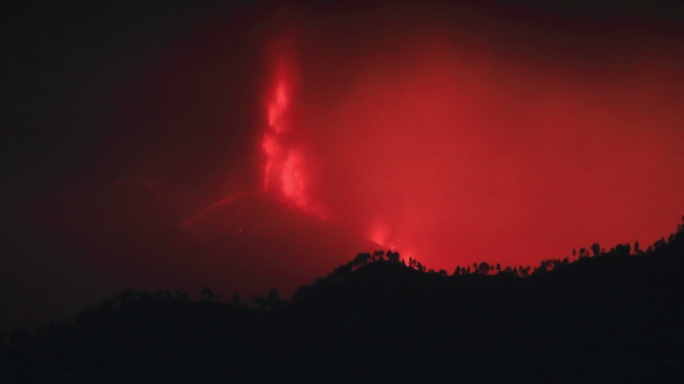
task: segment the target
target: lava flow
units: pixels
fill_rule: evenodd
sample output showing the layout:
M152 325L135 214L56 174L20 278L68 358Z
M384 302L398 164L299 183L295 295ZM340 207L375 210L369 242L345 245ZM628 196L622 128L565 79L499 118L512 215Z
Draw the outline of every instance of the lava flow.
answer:
M287 50L280 48L274 56L275 69L274 82L269 91L267 102L267 128L260 143L265 159L263 178L263 190L296 208L320 218L325 218L324 211L320 203L314 200L311 195L310 170L310 164L302 143L298 141L293 121L293 101L295 80L292 56Z

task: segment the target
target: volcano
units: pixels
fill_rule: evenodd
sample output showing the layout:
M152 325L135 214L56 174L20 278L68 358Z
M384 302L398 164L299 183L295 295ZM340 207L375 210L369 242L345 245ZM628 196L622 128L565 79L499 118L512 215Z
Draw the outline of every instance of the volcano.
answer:
M282 297L288 297L296 288L309 283L355 257L358 253L376 250L382 247L340 226L308 214L271 195L263 193L239 193L213 204L183 221L169 213L170 209L143 189L133 185L121 185L105 189L98 200L107 201L108 205L84 206L79 213L84 219L69 220L59 211L53 215L65 218L59 222L65 231L81 235L49 238L41 243L29 243L19 238L2 246L3 253L22 255L3 268L0 281L0 298L8 311L8 316L0 320L0 330L23 326L32 326L70 317L88 305L92 305L125 289L181 289L195 298L204 286L228 299L237 292L244 298L267 293L272 288L276 288ZM24 299L15 301L8 293L21 294ZM31 271L27 278L22 271Z
M239 193L210 206L184 221L181 226L189 235L190 246L200 257L191 258L198 264L192 268L205 269L199 276L206 279L206 284L226 293L237 291L249 293L262 292L273 287L288 295L299 286L310 282L313 277L324 275L337 266L351 259L358 253L382 249L381 245L356 235L340 226L303 212L284 201L265 193Z

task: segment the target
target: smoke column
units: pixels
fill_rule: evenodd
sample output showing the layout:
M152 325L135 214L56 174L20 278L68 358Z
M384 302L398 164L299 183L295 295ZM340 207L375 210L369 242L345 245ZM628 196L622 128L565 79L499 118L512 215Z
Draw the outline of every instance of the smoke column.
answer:
M273 50L272 56L274 71L272 84L268 91L266 107L267 127L261 142L261 147L264 158L263 181L263 187L264 191L284 201L289 205L320 218L325 217L323 207L312 198L309 164L304 146L298 139L296 129L293 123L295 86L295 63L292 50L287 44L280 42Z

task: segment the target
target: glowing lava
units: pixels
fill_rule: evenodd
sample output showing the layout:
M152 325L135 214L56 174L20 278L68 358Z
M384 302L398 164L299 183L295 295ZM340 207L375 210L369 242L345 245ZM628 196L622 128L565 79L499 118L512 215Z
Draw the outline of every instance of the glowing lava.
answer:
M293 125L292 109L293 105L294 83L293 67L291 57L282 49L274 56L276 65L274 83L270 89L267 100L267 129L262 138L261 146L265 159L263 179L263 187L264 191L281 199L292 206L321 218L325 216L321 205L312 199L309 172L309 162L302 145L298 140Z

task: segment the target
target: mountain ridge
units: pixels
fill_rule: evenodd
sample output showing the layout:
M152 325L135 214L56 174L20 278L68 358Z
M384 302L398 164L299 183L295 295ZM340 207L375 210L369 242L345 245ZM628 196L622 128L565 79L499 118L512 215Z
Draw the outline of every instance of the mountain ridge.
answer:
M75 321L43 327L34 334L18 331L3 336L0 373L11 382L146 382L163 380L169 382L238 382L242 383L323 381L335 383L362 382L525 382L529 383L624 382L677 382L683 379L684 337L684 231L680 225L676 233L645 251L630 252L622 246L571 262L544 263L526 277L506 269L494 274L484 269L449 275L404 263L399 254L380 252L361 254L296 292L291 301L281 299L277 291L251 298L250 305L239 297L223 303L209 290L203 291L204 301L190 301L184 292L157 291L153 292L127 291L81 314Z

